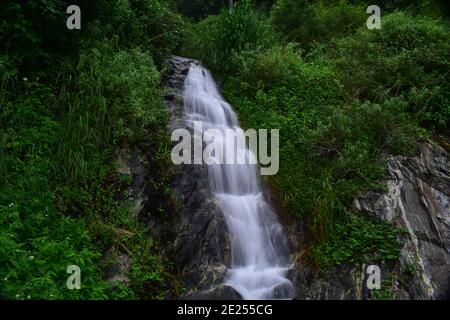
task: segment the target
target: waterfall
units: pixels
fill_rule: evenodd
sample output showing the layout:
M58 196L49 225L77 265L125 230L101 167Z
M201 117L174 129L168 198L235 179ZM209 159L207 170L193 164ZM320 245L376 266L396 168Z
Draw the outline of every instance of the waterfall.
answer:
M257 166L248 162L244 164L209 164L208 169L211 190L220 202L220 207L224 215L230 236L231 250L231 264L226 277L226 283L240 293L244 299L289 299L294 297L295 291L292 282L285 277L289 264L289 248L282 228L270 204L265 198L263 193ZM214 128L223 132L227 129L234 129L239 128L237 117L232 108L221 96L209 71L196 64L192 64L184 84L184 113L187 122L201 121L203 128L208 129ZM229 145L235 146L235 141L222 141L218 138L210 143L217 144L217 149L223 148L224 155L230 152ZM238 147L233 155L242 156L249 160L255 157L246 145ZM224 139L235 139L224 135Z

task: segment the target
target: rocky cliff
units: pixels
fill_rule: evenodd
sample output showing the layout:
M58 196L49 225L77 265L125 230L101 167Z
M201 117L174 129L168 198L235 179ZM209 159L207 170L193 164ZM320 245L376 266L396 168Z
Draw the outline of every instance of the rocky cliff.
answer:
M393 157L388 162L388 175L386 179L387 188L385 192L369 191L364 198L356 199L354 204L356 209L377 215L380 219L388 221L405 230L404 245L400 255L400 265L403 270L408 270L411 274L404 286L397 289L405 292L404 296L415 299L439 299L450 298L450 166L448 154L442 147L426 143L421 146L420 155L415 157Z
M176 221L172 228L173 236L173 244L168 251L176 259L178 266L178 270L181 274L184 286L187 290L184 299L240 299L239 294L230 287L222 284L230 261L230 243L224 218L216 198L210 191L207 169L206 165L181 165L175 166L175 174L170 186L178 206ZM183 120L183 84L191 63L198 63L197 61L174 56L167 60L169 69L166 84L168 91L165 97L165 103L169 111L169 132L179 128L184 128L192 132L192 128Z
M354 200L354 209L364 214L372 214L406 231L399 240L403 243L399 261L393 266L388 266L383 262L379 265L382 276L382 290L389 291L392 298L399 299L450 299L450 166L448 153L441 147L435 144L426 143L421 146L419 155L412 157L397 156L389 159L387 165L388 172L385 179L386 189L382 191L369 191L361 198ZM314 271L305 266L298 264L292 273L298 288L298 299L374 299L374 292L367 289L365 266L353 267L344 265L328 271L322 277L317 277ZM291 231L302 242L303 229L297 223L297 228Z

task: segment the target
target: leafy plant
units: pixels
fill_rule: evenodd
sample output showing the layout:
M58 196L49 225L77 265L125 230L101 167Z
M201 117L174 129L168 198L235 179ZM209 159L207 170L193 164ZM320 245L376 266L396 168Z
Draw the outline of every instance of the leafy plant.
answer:
M398 230L386 223L382 223L370 216L361 216L348 214L336 222L333 227L336 230L330 233L330 237L326 243L315 248L315 254L318 261L320 261L322 268L339 265L345 262L355 265L359 265L371 261L394 261L398 259L401 247L401 243L397 241L397 237L401 234L401 230Z

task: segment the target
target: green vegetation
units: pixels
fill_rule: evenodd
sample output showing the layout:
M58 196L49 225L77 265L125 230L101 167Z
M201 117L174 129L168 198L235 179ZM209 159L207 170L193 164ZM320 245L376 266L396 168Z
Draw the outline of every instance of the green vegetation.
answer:
M269 179L285 209L292 217L306 219L313 248L309 257L322 268L343 263L359 263L365 259L392 260L398 256L399 248L396 238L398 231L370 217L351 212L351 200L369 188L382 188L378 181L384 175L386 155L415 154L418 144L436 132L448 133L449 123L450 30L448 21L437 18L436 3L421 3L414 6L393 6L396 12L383 12L381 30L370 30L365 27L367 3L355 1L303 1L279 0L274 6L269 17L257 12L250 1L240 1L232 12L225 10L218 16L209 17L195 25L194 36L186 42L196 45L184 47L190 54L199 58L221 78L225 96L237 110L244 128L279 128L282 142L280 146L280 172ZM241 30L234 34L229 30Z
M294 41L300 44L304 48L309 48L316 42L324 42L336 36L341 36L355 30L364 24L367 18L366 7L362 3L352 4L346 1L335 2L327 1L319 1L313 5L311 1L305 0L296 1L286 0L277 1L271 16L274 27L280 34L281 38L290 41Z
M399 231L373 217L354 212L351 205L354 198L370 188L384 188L379 182L384 174L387 155L415 155L419 143L437 134L448 135L450 126L450 27L444 1L379 1L382 11L382 30L369 30L365 27L367 0L281 0L239 1L230 11L226 0L203 1L123 0L76 1L82 9L82 29L69 31L65 24L67 7L73 3L63 0L3 1L0 5L0 221L0 299L160 299L179 292L169 259L161 255L163 244L149 236L145 227L131 217L122 192L133 183L131 177L118 175L110 159L118 147L137 146L146 152L146 160L152 168L151 187L164 205L154 204L156 214L170 214L171 204L167 181L170 177L169 144L166 128L167 119L160 84L165 71L164 60L169 54L178 53L202 60L221 81L224 94L238 112L241 123L248 128L279 128L281 133L280 172L267 180L292 219L303 219L307 222L310 245L309 259L322 270L339 264L396 259L400 248L397 239ZM129 286L107 282L105 274L115 255L126 251L132 258ZM82 270L82 290L66 289L67 265L77 264Z
M390 273L382 280L380 289L373 290L373 295L376 300L392 300L396 299L395 293L393 290L393 275Z
M360 265L372 261L378 261L382 260L389 261L395 261L398 257L398 252L401 248L401 244L396 242L396 238L402 232L393 228L387 223L377 221L375 217L370 216L364 217L346 214L338 225L337 223L335 229L330 234L328 241L315 248L317 254L322 263L321 267L325 269L334 265L339 265L343 263L349 263L355 265Z
M82 30L70 31L65 26L67 1L48 0L23 3L12 1L2 3L0 67L1 72L0 103L0 213L0 297L4 299L52 299L163 298L174 286L169 262L160 253L160 245L149 237L145 228L132 219L121 194L122 190L131 184L130 179L119 179L111 162L111 153L117 146L136 145L148 152L148 159L154 171L153 188L164 200L169 169L166 118L160 85L160 73L155 65L161 66L164 57L179 44L183 21L161 1L100 1L80 3L83 10ZM125 250L132 257L129 286L106 282L105 274L115 254ZM82 290L68 290L66 286L66 267L75 264L82 269Z

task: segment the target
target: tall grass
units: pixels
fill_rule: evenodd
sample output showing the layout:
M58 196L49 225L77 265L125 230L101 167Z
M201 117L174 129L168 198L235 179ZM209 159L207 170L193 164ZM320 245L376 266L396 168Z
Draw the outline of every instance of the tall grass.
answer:
M155 241L149 238L144 227L132 219L128 208L121 201L123 186L113 185L116 179L114 166L110 161L112 149L124 144L129 144L146 151L148 160L152 162L154 192L163 198L166 191L168 144L166 129L167 118L162 99L159 74L150 55L142 50L121 49L115 40L104 40L83 49L75 69L60 73L56 83L43 83L35 77L18 82L12 95L8 90L0 90L1 113L0 145L0 297L7 299L74 299L133 298L137 297L154 298L163 296L167 290L161 284L169 278L167 262L161 257ZM124 247L135 255L132 266L130 287L108 284L103 277L108 264L101 258L105 251L119 246ZM64 284L67 278L66 267L72 264L80 266L83 276L82 291L68 290ZM118 230L126 230L124 238ZM147 290L149 282L154 289Z
M68 182L73 182L84 178L89 169L95 167L105 151L114 144L126 142L131 143L137 143L147 140L150 134L154 137L154 141L158 142L163 140L166 113L162 105L162 94L159 88L159 75L149 55L137 49L126 52L118 49L114 41L105 41L97 48L91 49L81 55L73 88L65 86L62 91L59 102L60 106L67 109L62 124L62 132L58 147L58 156Z

